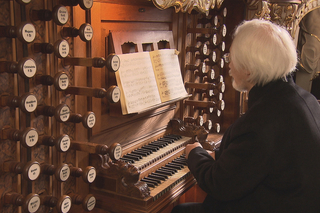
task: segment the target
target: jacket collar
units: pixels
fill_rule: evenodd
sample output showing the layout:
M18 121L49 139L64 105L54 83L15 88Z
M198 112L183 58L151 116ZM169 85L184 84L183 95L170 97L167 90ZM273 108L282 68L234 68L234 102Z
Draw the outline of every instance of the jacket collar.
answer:
M288 83L292 85L294 82L291 75L277 80L272 81L263 86L256 85L249 91L248 102L248 108L251 108L253 104L257 101L262 97L267 96L265 95L270 95L274 94L274 92L281 90L284 86L288 84Z

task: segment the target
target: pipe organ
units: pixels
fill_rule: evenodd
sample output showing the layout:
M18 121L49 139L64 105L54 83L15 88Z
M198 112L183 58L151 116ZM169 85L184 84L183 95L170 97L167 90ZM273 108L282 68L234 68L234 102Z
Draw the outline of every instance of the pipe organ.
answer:
M0 118L0 213L25 212L165 212L169 212L174 204L186 201L201 201L205 195L197 186L186 165L184 154L184 145L198 141L208 150L218 149L223 132L239 115L240 95L233 90L228 73L228 62L225 55L230 49L232 29L245 18L243 13L248 6L242 1L203 1L208 7L199 4L191 6L190 1L154 1L107 0L103 1L83 0L5 0L0 2ZM153 51L163 49L177 49L182 79L188 95L156 105L136 113L123 115L121 110L122 92L116 77L122 63L118 55Z

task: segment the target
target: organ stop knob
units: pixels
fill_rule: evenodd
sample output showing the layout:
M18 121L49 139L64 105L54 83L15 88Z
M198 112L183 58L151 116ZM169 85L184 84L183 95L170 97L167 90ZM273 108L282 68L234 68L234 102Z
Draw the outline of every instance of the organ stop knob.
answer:
M29 148L35 146L38 141L39 135L38 137L38 133L36 129L31 127L28 127L24 130L19 130L8 127L10 126L5 126L1 131L0 138L4 140L8 139L14 141L20 141L20 142L24 147Z
M29 43L33 42L36 36L36 30L33 24L27 22L23 22L25 23L22 23L18 26L0 26L0 37L14 38L18 38L21 41L25 43Z
M1 166L1 171L4 172L8 172L16 174L22 174L23 178L30 181L34 181L35 180L39 177L41 169L39 163L35 161L30 161L26 163L22 162L12 161L5 161Z
M37 66L35 62L32 58L27 57L22 59L17 62L11 61L1 61L0 64L0 73L5 73L3 72L12 73L17 73L22 77L26 79L32 78L36 73L37 69Z
M39 195L34 193L29 194L25 197L22 195L18 193L14 192L8 192L3 195L3 202L5 205L9 205L22 206L23 212L26 212L33 213L37 212L39 208L41 203Z
M10 96L9 94L5 93L3 93L0 97L0 107L4 107L8 106L14 108L15 108L19 107L23 112L28 113L34 112L37 106L37 100L36 96L31 93L26 93L19 97L17 96Z

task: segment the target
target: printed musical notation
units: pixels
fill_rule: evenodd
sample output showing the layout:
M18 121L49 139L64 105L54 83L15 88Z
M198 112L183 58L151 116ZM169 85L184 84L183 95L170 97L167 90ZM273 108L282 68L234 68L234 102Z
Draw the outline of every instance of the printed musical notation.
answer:
M119 55L121 63L121 66L118 72L116 72L116 77L118 85L122 92L121 98L120 100L123 114L137 113L158 104L181 97L188 96L182 80L179 62L174 49L166 49L164 50L160 50L149 52L134 53Z

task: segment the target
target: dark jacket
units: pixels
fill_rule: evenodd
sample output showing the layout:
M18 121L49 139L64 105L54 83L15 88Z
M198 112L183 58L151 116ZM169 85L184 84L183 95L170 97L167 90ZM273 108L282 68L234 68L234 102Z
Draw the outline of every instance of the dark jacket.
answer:
M320 213L320 107L316 99L309 93L300 88L289 78L288 82L280 80L272 82L264 86L254 86L249 93L247 112L228 128L225 133L215 160L204 150L198 147L191 151L187 162L190 169L201 188L209 194L204 202L207 212L222 213L226 212L235 213L239 212L244 213L275 213Z

